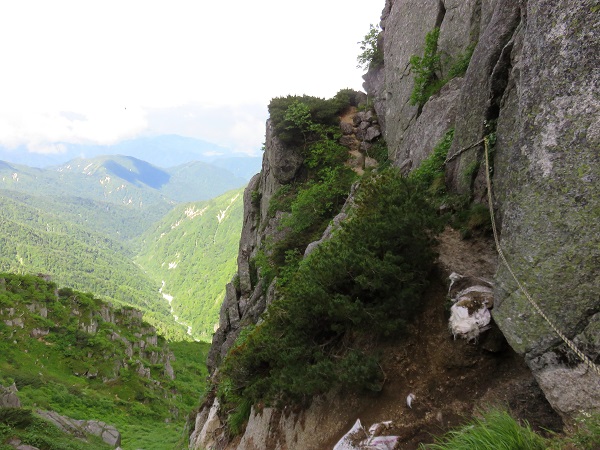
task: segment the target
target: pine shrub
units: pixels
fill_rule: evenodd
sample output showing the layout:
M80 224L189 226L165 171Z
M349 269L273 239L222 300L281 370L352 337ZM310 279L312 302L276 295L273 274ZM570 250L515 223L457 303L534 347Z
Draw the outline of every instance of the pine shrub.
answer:
M262 323L249 332L243 343L232 348L221 369L221 376L242 399L270 404L297 403L337 386L378 390L382 376L375 356L350 345L356 338L362 336L371 339L401 333L420 307L421 299L434 258L433 236L438 227L436 214L420 193L417 184L401 177L395 169L389 169L364 180L357 196L355 209L339 231L300 262L295 273L286 273L287 283L280 287L279 297L270 307Z

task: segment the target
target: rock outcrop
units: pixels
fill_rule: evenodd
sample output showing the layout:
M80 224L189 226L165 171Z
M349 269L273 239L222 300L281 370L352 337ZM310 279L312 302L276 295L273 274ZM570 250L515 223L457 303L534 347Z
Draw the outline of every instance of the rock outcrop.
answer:
M274 241L280 240L284 233L278 227L281 217L277 214L269 214L269 202L278 189L294 180L300 173L304 159L297 151L284 146L275 135L269 120L266 127L266 141L261 172L251 179L244 193L244 219L238 257L237 288L233 282L227 285L225 298L221 307L219 327L214 336L208 358L209 369L214 370L235 341L242 326L256 323L259 317L264 311L268 302L267 291L261 282L252 284L251 263L264 239L268 238Z
M521 22L505 52L505 88L499 107L494 180L502 237L501 244L517 276L557 327L571 339L581 343L588 356L598 364L600 355L600 335L597 331L597 314L600 309L600 238L598 216L600 209L600 141L597 131L600 120L600 31L600 16L597 1L528 2L521 10ZM512 347L524 355L552 405L563 414L574 417L581 410L600 410L600 375L585 368L538 314L533 312L531 306L515 284L506 267L500 265L497 276L495 318Z
M37 414L56 425L60 429L64 432L83 439L88 435L94 435L99 437L106 443L111 446L116 447L120 446L121 442L121 436L116 428L101 421L91 420L78 420L63 416L53 411L46 411L38 410Z
M21 404L17 394L18 391L16 385L13 383L11 386L7 387L0 385L0 407L5 408L5 407L12 408L20 408Z
M600 75L598 68L600 49L600 15L596 0L466 0L386 0L382 15L380 43L384 53L384 64L367 72L364 86L378 116L377 124L388 144L390 160L407 173L419 166L449 129L454 128L454 138L446 167L446 188L476 203L485 203L487 194L482 142L485 136L496 138L492 156L494 205L501 244L514 272L558 328L595 362L600 363L600 231L598 227L600 163ZM492 317L512 348L523 357L552 407L568 420L581 411L600 411L600 376L585 367L532 307L500 262L493 283L486 283L480 294L486 296L484 316L493 302ZM268 123L266 148L262 173L253 178L245 194L245 215L238 264L238 280L229 285L208 363L214 371L244 324L256 323L274 294L274 288L252 282L250 262L264 238L279 239L278 214L267 209L275 191L302 173L301 158L277 142ZM437 48L441 64L436 78L446 79L454 62L474 49L465 74L450 80L423 105L411 105L410 98L415 83L409 58L423 54L426 34L437 26L440 30ZM239 448L276 447L265 427L280 427L279 446L288 445L285 430L294 430L298 423L279 416L274 410L252 410L251 425ZM208 404L197 427L203 428L211 408ZM347 136L352 129L348 123L341 128Z
M442 2L388 1L382 17L384 66L365 76L365 87L376 100L375 105L383 119L385 137L396 165L410 170L418 165L446 129L456 127L449 157L495 132L493 184L502 245L517 275L564 334L585 346L589 358L598 361L600 336L589 339L594 315L600 310L598 264L599 233L598 226L599 132L600 108L598 58L600 52L599 13L593 1L538 2L513 0L505 1ZM504 266L498 266L493 315L512 347L524 356L553 406L566 416L574 416L578 409L600 410L600 385L597 374L584 368L527 301ZM422 54L425 34L435 26L440 26L438 52L451 57L477 41L465 78L451 82L419 109L408 102L414 79L410 73L410 56ZM467 195L477 202L486 202L485 172L480 144L451 161L446 168L447 185L455 192ZM577 392L587 392L585 400L580 402ZM573 381L567 384L558 382L561 378Z

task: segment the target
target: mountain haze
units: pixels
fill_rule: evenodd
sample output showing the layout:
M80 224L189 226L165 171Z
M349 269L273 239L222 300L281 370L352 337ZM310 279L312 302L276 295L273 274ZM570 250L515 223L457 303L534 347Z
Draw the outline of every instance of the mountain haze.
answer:
M0 146L0 159L32 167L44 168L51 166L63 165L67 162L74 159L87 159L102 155L126 155L148 162L153 165L163 168L174 167L194 161L202 161L232 172L248 180L260 170L261 158L233 152L227 148L199 139L175 135L160 135L143 137L122 141L112 145L73 144L65 143L54 143L57 153L33 153L22 147L11 149Z

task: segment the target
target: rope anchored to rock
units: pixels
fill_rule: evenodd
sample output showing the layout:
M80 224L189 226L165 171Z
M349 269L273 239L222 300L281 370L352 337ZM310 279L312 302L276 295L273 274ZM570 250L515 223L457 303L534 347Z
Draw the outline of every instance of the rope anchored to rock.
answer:
M492 197L492 189L490 176L489 155L489 148L488 135L483 139L484 145L486 178L487 188L487 194L492 227L496 248L501 260L521 291L525 296L534 309L547 323L550 327L564 342L582 361L587 367L600 376L600 368L588 357L581 351L576 346L565 334L561 332L542 310L535 300L531 296L519 280L509 264L500 246L498 235L495 222ZM480 141L469 148L472 148L481 143ZM459 155L455 154L451 159Z

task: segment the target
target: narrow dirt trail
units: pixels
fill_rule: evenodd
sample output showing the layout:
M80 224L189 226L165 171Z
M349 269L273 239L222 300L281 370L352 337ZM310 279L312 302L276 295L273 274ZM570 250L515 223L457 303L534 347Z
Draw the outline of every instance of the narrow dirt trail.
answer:
M384 434L401 436L401 449L417 449L420 443L433 443L433 435L438 435L465 422L479 409L494 405L510 409L516 417L528 420L535 429L561 430L561 420L550 407L522 358L509 347L496 326L483 334L479 341L470 343L462 339L454 339L448 328L449 310L446 279L453 267L466 273L492 279L495 262L493 243L488 239L474 239L463 241L455 230L447 229L440 238L440 257L425 298L423 311L410 327L407 337L379 343L377 349L383 356L381 365L386 375L386 383L378 395L356 396L354 410L348 416L346 432L359 417L365 427L377 422L392 420L393 426ZM344 433L340 433L321 447L331 449ZM412 393L415 397L411 408L407 407L406 397Z

